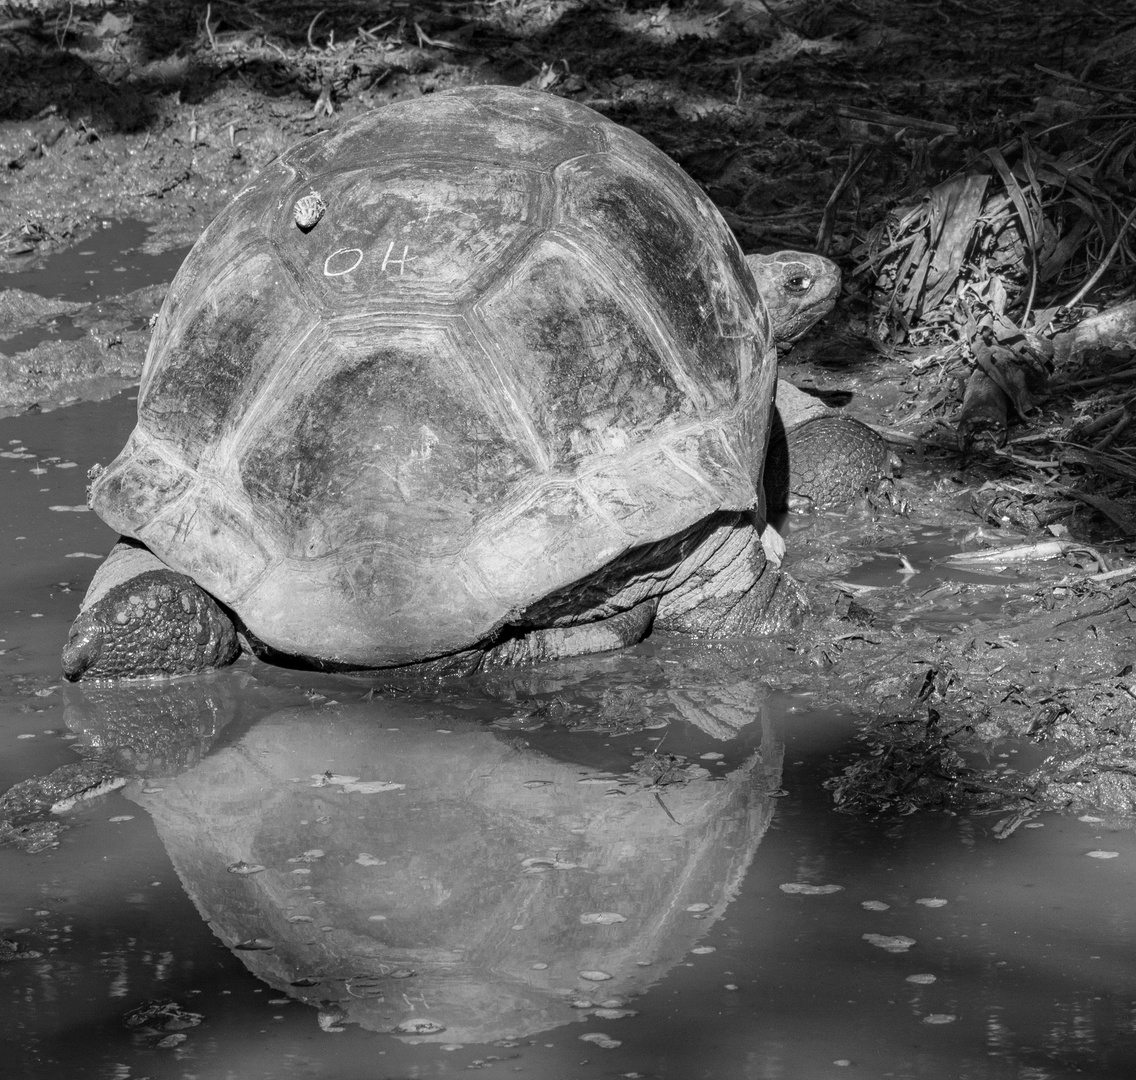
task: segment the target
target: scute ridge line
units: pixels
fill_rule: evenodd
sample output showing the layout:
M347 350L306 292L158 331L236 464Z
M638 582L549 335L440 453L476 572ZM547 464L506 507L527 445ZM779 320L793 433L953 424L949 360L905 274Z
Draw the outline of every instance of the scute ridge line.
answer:
M645 328L652 343L678 388L701 411L706 411L708 406L706 395L697 379L692 377L686 365L686 360L674 342L674 333L662 322L666 315L656 310L656 306L637 283L630 268L610 260L581 241L585 238L563 230L563 224L556 224L544 235L567 248L594 270L605 283L618 283L625 292L633 293L638 304L638 324Z
M537 468L543 473L548 473L552 465L552 457L536 429L533 420L512 392L496 360L495 352L487 341L487 328L475 303L466 312L466 324L471 336L482 351L494 376L493 384L508 406L508 413L517 421L509 427L516 442L529 448ZM476 380L477 372L470 366L471 376ZM489 386L484 386L483 393L490 397Z

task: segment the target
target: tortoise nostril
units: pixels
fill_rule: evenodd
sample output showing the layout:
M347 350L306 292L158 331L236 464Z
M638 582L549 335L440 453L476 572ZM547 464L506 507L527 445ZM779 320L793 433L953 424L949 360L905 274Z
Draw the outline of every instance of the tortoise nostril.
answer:
M102 642L98 627L91 624L91 620L87 619L81 614L77 619L71 630L68 642L62 653L62 668L64 676L68 681L78 681L86 671L96 663L102 651Z

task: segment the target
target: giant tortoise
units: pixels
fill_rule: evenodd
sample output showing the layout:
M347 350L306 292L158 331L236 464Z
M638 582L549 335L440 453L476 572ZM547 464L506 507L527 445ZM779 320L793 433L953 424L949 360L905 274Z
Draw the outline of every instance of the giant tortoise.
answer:
M66 677L171 674L220 665L236 656L239 632L262 655L324 667L471 670L485 663L578 654L633 643L654 625L717 634L757 633L791 605L770 602L792 584L772 569L763 552L762 473L775 386L775 336L791 338L833 306L838 278L831 263L812 257L746 258L710 199L669 158L644 139L572 100L500 86L481 86L395 103L295 146L261 172L209 226L180 268L157 321L139 390L137 426L117 459L92 473L89 505L125 538L96 576L63 654Z

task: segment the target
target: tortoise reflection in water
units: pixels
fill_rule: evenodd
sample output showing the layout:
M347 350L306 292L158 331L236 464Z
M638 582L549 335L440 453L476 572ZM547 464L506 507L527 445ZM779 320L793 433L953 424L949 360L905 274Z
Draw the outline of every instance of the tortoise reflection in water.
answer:
M592 759L599 752L611 777L605 783L580 783L581 769L469 720L411 700L279 711L156 790L127 790L149 813L187 891L217 936L263 981L344 1021L444 1042L482 1042L521 1036L583 1018L588 1010L640 993L659 980L707 931L733 895L770 820L780 777L781 745L761 724L760 689L751 687L745 710L724 709L720 721L742 723L729 747L737 768L708 771L692 765L684 781L666 784L664 814L649 779L634 775L631 739L603 750L607 736L578 733L556 746ZM363 782L385 780L402 787L370 794L350 789L354 778L324 771L350 761ZM686 731L688 754L727 745L715 736ZM433 1032L404 1025L425 1020L439 1027ZM241 864L262 867L253 875L233 872Z

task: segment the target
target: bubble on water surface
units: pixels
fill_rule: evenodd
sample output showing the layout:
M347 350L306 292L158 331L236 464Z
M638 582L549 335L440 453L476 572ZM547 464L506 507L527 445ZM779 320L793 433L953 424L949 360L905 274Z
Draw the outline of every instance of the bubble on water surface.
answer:
M310 778L316 782L310 786L319 787L357 782L359 777L326 772L318 774L312 774Z
M599 970L587 970L579 972L580 978L590 981L597 982L610 980L614 977L606 972Z
M915 903L931 908L937 908L947 905L948 901L946 899L934 897L916 899Z
M287 859L289 863L308 862L313 862L325 856L325 850L316 848L318 849L309 849L298 856Z
M715 952L716 948L712 946L701 946L692 949L690 953L697 955L707 955Z
M543 873L553 870L566 870L578 868L578 864L555 857L530 857L522 860L522 873L529 874Z
M957 1021L957 1016L953 1014L939 1013L932 1013L924 1017L922 1022L925 1024L939 1025L951 1023Z
M579 916L580 923L586 925L609 925L627 922L626 916L615 912L592 912L590 913L584 913Z
M861 938L876 946L890 952L900 953L905 952L916 943L915 939L901 935L885 935L873 933L864 933Z
M435 1034L445 1031L445 1026L437 1022L423 1018L413 1018L397 1024L394 1031L404 1034Z
M710 909L710 905L706 903L697 903L686 906L685 911L691 913L697 913L704 912Z
M907 976L905 981L920 985L929 985L937 981L937 976L929 973L918 973Z
M343 792L348 793L373 794L405 789L405 784L387 781L376 780L353 782L343 784ZM338 701L330 701L326 704L338 704Z
M1086 853L1088 857L1099 859L1111 859L1119 856L1119 851L1112 851L1096 849Z
M786 883L779 886L780 890L788 894L801 895L827 895L842 891L844 887L836 884L814 885L803 883Z
M890 905L885 902L873 900L869 900L861 902L861 907L867 910L874 911L884 911L890 909Z
M335 1007L321 1009L317 1016L318 1025L322 1031L330 1033L339 1033L345 1030L343 1023L347 1018L347 1014L340 1008Z
M604 1033L588 1033L579 1037L581 1041L589 1042L601 1048L608 1049L613 1049L621 1045L621 1041L612 1038Z

